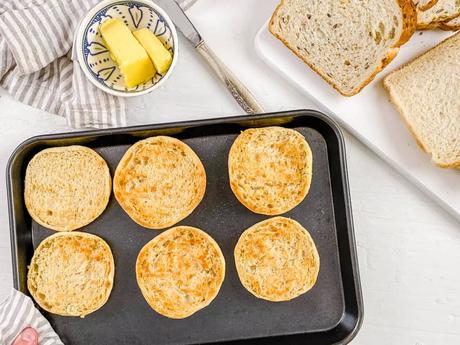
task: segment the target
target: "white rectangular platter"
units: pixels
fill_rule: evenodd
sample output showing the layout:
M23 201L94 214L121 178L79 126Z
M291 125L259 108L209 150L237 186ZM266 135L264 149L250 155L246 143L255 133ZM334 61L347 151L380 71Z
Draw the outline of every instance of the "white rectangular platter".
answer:
M416 32L409 42L401 48L400 52L393 62L356 96L350 97L342 96L285 47L282 43L270 34L266 23L257 34L255 40L256 51L260 58L274 70L292 83L302 92L309 96L323 110L330 115L346 129L431 197L460 221L460 170L438 168L431 163L429 155L425 154L418 146L402 122L398 113L390 102L382 85L382 78L390 72L437 44L452 33L448 32L434 31Z

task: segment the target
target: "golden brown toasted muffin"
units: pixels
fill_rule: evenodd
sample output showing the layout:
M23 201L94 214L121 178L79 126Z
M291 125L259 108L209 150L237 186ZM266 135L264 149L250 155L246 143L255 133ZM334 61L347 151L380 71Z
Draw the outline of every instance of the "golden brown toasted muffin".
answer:
M222 253L217 243L206 233L196 228L185 226L178 226L162 233L146 244L139 253L136 264L136 274L138 284L145 299L152 308L159 313L170 318L177 319L185 318L210 304L217 295L224 279L225 273L225 261Z
M82 146L69 146L45 149L36 154L29 163L26 170L24 200L29 213L36 222L48 228L59 231L71 231L82 227L93 221L106 209L111 193L111 176L106 161L93 150Z
M163 229L175 224L189 215L198 205L204 196L206 185L206 176L204 168L199 158L189 146L177 139L165 136L157 136L140 141L129 148L121 160L116 170L114 178L114 194L120 205L135 222L144 227L154 229Z
M283 217L276 217L258 223L244 231L235 247L234 254L237 271L241 282L246 289L258 298L276 302L290 300L308 291L314 286L319 272L320 262L319 256L313 240L307 230L294 220Z
M91 234L79 232L61 232L50 236L41 242L35 251L30 264L27 279L28 290L38 304L45 310L51 313L66 316L78 316L83 317L101 308L107 301L112 290L114 275L114 261L111 250L107 243L99 237Z
M228 161L230 184L232 191L240 202L253 212L268 215L277 215L287 212L303 201L309 191L312 175L312 152L303 135L294 130L280 127L246 129L238 136L231 148Z

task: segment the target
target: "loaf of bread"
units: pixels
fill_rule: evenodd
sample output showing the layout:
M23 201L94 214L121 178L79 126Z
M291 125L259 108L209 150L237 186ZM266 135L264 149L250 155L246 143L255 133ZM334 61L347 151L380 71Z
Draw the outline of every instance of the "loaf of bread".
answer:
M269 29L272 34L279 39L293 52L343 95L348 96L355 95L365 86L397 55L400 46L410 38L415 30L417 20L415 8L412 0L370 0L366 1L346 0L281 0L269 23Z
M444 22L457 17L460 15L460 0L439 0L434 6L427 10L423 11L417 8L417 29L430 29L442 26L443 21Z
M460 53L460 33L457 33L406 65L390 74L384 80L384 86L388 90L391 100L395 104L418 143L427 153L431 154L432 160L435 164L441 167L460 167L460 65L459 61Z

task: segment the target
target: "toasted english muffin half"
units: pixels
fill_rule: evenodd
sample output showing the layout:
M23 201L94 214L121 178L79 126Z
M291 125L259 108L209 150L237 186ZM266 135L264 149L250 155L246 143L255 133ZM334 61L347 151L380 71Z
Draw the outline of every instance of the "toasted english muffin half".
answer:
M235 263L241 283L250 293L259 298L275 302L291 300L308 291L315 285L319 271L320 265L319 255L314 242L308 231L297 222L291 219L283 217L275 217L256 224L244 231L237 243L234 252Z
M114 193L117 200L126 213L137 223L144 227L152 229L163 229L171 226L185 218L198 206L204 196L206 187L206 175L204 167L199 158L191 148L183 142L175 138L164 136L156 136L137 142L127 150L117 167L114 178Z
M69 146L65 147L57 147L45 149L36 154L29 162L26 170L24 198L26 207L32 218L38 223L50 229L58 231L71 231L82 227L92 222L105 210L110 198L112 182L109 169L104 159L92 149L81 146Z
M162 233L146 244L139 253L136 264L136 273L137 281L143 296L149 305L160 314L173 319L181 319L190 316L201 309L209 305L217 295L224 279L225 273L225 259L217 243L207 234L199 229L187 226L178 226Z
M43 240L35 251L30 264L27 277L28 290L36 302L45 310L51 313L64 316L76 316L83 317L101 308L109 298L113 285L115 267L112 253L110 247L102 238L88 233L76 232L61 232L50 236Z
M310 187L312 176L312 165L313 159L310 147L302 134L295 130L281 127L250 128L244 131L237 137L230 150L228 162L230 185L233 192L239 201L250 210L256 213L268 215L278 215L286 212L297 206L306 196Z

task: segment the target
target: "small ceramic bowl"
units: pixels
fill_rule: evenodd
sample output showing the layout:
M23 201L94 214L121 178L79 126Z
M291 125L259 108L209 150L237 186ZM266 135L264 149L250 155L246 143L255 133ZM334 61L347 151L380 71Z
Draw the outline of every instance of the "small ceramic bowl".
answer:
M79 64L87 78L96 86L109 94L125 97L137 96L147 94L164 83L172 73L178 57L178 39L175 27L168 15L156 4L148 0L133 0L127 1L106 0L93 7L82 20L77 31L74 46ZM168 71L163 75L157 73L152 79L133 88L126 88L123 76L116 64L112 59L100 33L99 28L100 24L110 18L120 18L133 31L143 28L147 28L153 32L173 55L172 63Z

